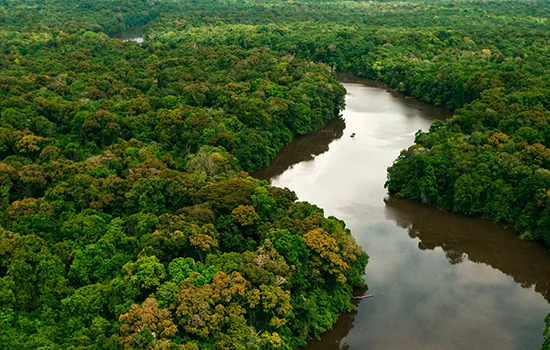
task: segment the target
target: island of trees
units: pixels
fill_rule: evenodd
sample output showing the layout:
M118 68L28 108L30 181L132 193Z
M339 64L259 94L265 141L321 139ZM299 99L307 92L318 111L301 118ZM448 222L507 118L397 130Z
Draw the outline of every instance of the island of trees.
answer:
M325 217L321 208L297 201L293 191L273 187L244 173L268 165L283 145L337 117L344 104L345 89L334 80L334 70L382 81L399 92L452 110L455 117L416 134L415 145L402 153L388 172L388 192L457 213L479 216L512 225L522 237L550 244L550 42L550 4L545 0L406 1L274 0L186 0L178 1L4 0L0 9L0 301L0 344L5 348L44 349L230 349L295 349L333 326L339 312L351 310L351 290L364 284L362 277L367 259L341 220ZM145 40L142 44L115 39L122 31L143 25ZM545 347L550 349L550 332L547 328Z

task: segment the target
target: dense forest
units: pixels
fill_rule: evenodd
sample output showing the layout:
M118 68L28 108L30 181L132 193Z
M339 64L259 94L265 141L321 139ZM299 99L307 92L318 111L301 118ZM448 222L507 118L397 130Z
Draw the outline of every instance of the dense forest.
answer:
M394 166L389 169L387 186L390 193L463 214L480 216L511 224L525 238L550 242L550 149L550 113L549 53L550 25L540 10L548 10L548 4L540 2L477 2L478 8L466 2L461 6L443 1L439 3L406 2L332 3L326 6L315 2L296 10L300 15L277 19L282 23L263 24L261 20L251 21L253 8L248 9L250 16L231 15L231 10L214 12L219 17L214 26L205 25L178 31L175 19L160 19L152 26L150 36L160 42L237 45L244 48L265 46L326 64L335 69L382 81L399 92L454 111L454 117L446 123L435 123L428 133L418 133L415 145L401 155ZM276 16L267 15L267 21L277 21ZM368 9L358 13L359 4ZM225 21L224 12L230 13Z
M132 348L154 349L297 348L332 327L339 312L351 310L351 290L364 284L362 276L367 259L341 220L325 217L321 208L297 201L292 191L274 188L243 173L269 165L280 148L295 137L319 128L343 109L345 90L334 79L333 71L347 72L384 82L397 91L452 110L455 117L416 134L415 145L404 151L388 171L388 192L457 213L480 216L512 225L522 238L550 242L550 26L548 1L475 0L347 1L330 0L152 1L2 0L0 10L0 220L0 343L4 348L47 349L99 349ZM145 26L143 44L115 39L118 34L134 26ZM544 347L550 349L550 318Z
M72 12L41 5L16 2L4 6L0 86L0 161L2 226L0 236L0 347L34 349L92 349L137 348L164 349L295 348L332 327L339 312L352 310L351 289L365 285L362 278L367 258L341 221L324 217L322 209L297 201L293 192L270 187L267 182L254 179L243 172L268 165L280 148L295 136L315 130L340 114L345 91L325 67L263 47L245 49L231 46L147 42L142 45L110 38L96 21L106 19L105 28L112 26L121 8L108 9L108 4L79 4ZM123 15L122 27L151 19L151 15ZM106 12L95 10L105 5Z

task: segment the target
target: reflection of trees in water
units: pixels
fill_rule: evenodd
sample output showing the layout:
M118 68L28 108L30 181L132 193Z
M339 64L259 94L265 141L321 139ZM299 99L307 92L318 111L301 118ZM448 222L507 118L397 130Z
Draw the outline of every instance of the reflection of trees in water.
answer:
M309 134L295 138L290 144L282 148L275 159L269 167L252 173L254 177L262 179L268 179L281 174L295 164L305 161L312 160L315 156L329 151L329 145L332 141L342 137L345 126L344 119L338 118L328 122L325 126L318 130Z
M357 313L357 309L351 312L339 315L339 318L332 330L322 335L319 340L311 341L304 350L349 350L349 344L340 344L343 339L348 335L349 331L353 328L355 317ZM365 294L368 288L362 288L354 291L354 296L360 296ZM356 307L362 300L356 300L358 299L352 301Z
M451 264L461 264L465 258L473 262L486 264L510 276L524 288L535 287L535 291L541 294L550 303L550 254L544 246L538 243L520 240L515 233L489 221L461 216L431 208L412 201L390 198L386 201L386 216L408 231L410 237L419 239L418 247L422 250L433 250L437 247L442 248L447 258Z
M307 135L295 138L290 144L282 148L275 159L269 167L252 173L254 177L262 179L269 179L279 175L296 164L302 162L314 159L314 157L328 151L331 142L342 137L345 129L345 122L342 118L338 118L330 121L320 129ZM305 349L310 350L329 350L350 349L347 344L340 346L341 339L344 339L352 328L357 311L340 314L337 322L334 326L332 330L322 335L320 341L311 341ZM358 296L362 295L366 292L366 288L354 291L354 295ZM357 306L361 300L354 300L353 303Z
M454 265L462 263L464 261L465 255L464 253L459 251L453 250L447 250L449 251L445 251L445 254L450 263Z

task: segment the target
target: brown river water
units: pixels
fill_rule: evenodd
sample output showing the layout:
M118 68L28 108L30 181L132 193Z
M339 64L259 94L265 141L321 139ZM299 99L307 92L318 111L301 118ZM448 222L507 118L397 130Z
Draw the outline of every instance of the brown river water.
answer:
M299 198L324 208L326 215L333 215L344 220L358 242L370 256L365 278L371 298L361 300L355 313L342 315L335 327L318 341L311 342L306 350L376 349L539 349L542 342L543 318L550 309L550 251L540 244L520 240L513 231L488 221L455 215L409 201L390 198L383 186L386 179L386 170L403 149L413 144L415 131L428 129L433 119L443 119L449 116L446 111L398 95L376 84L343 77L341 81L348 91L342 119L332 121L319 131L297 139L283 149L270 167L253 175L260 178L269 179L274 186L287 187L296 192Z

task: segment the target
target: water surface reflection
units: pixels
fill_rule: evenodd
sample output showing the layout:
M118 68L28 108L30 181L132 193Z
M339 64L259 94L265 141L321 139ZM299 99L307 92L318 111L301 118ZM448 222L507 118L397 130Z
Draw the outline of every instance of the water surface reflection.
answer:
M321 206L327 215L334 215L344 220L358 242L371 255L365 280L375 297L360 301L356 314L343 315L333 330L308 346L307 350L351 349L538 349L542 341L543 318L548 310L550 271L550 257L546 249L534 243L521 241L510 231L486 221L457 216L407 201L389 199L383 186L386 179L386 169L403 149L412 145L416 130L427 130L434 119L446 118L446 111L395 94L375 84L343 83L348 91L343 121L335 121L317 133L298 139L280 152L272 167L255 175L270 180L275 186L292 188L300 198Z
M270 179L275 176L279 175L293 166L293 165L301 162L313 160L316 156L328 151L331 142L342 137L345 126L345 122L341 117L328 122L323 128L304 136L295 138L291 144L284 146L271 164L269 168L263 169L252 173L252 176L262 179Z
M393 220L401 227L407 230L410 237L419 239L418 248L422 250L434 250L438 247L444 251L448 261L452 264L460 264L466 259L473 262L485 264L494 268L511 277L524 288L534 287L535 291L541 294L550 303L550 254L547 248L541 244L529 241L519 240L516 233L510 229L505 229L500 225L484 220L471 218L440 211L411 201L393 198L388 198L386 202L386 214L389 219Z

